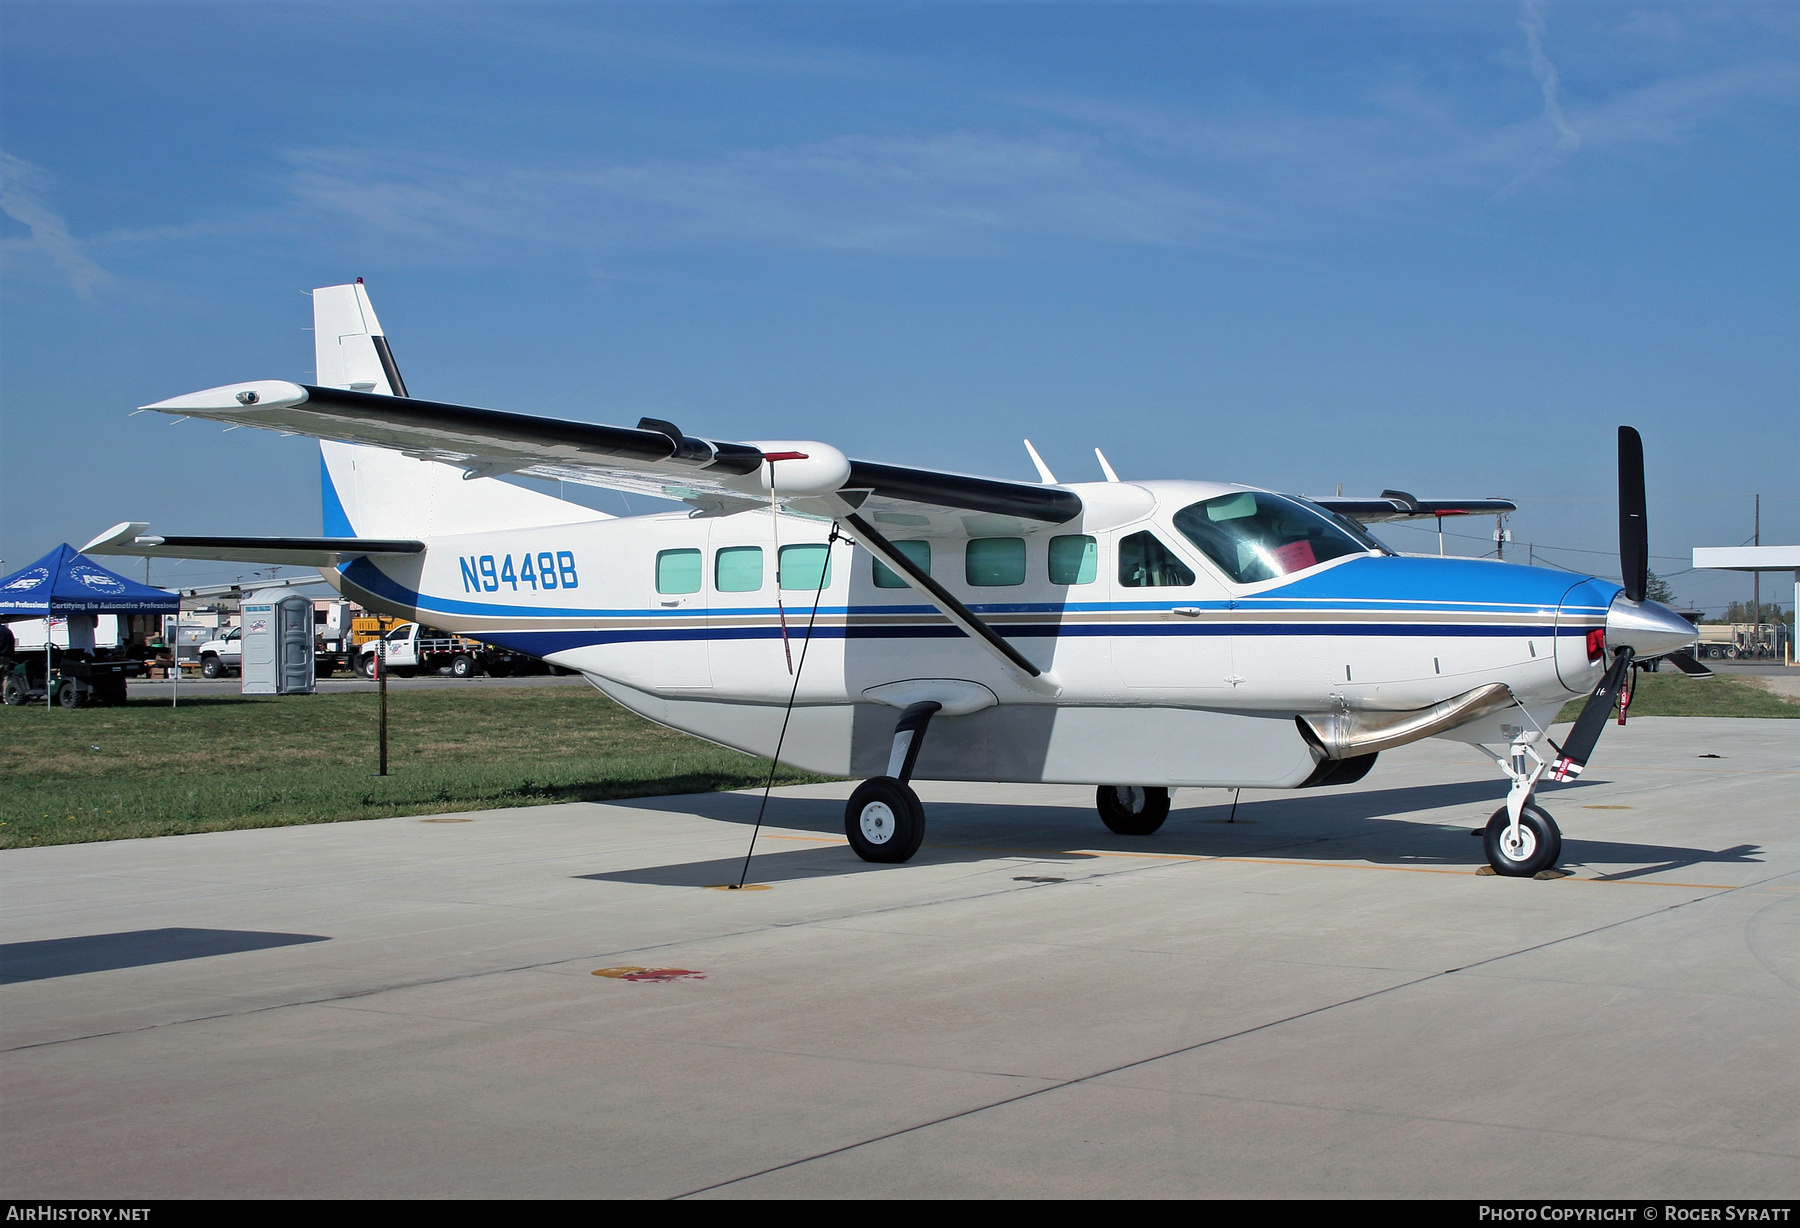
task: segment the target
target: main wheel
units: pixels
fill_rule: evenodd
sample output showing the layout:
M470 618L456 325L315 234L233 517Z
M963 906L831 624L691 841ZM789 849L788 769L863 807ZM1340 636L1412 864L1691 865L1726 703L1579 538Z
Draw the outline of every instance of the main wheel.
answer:
M22 706L28 702L30 689L25 679L16 674L9 674L4 678L3 689L4 703L9 706Z
M471 656L460 653L453 657L450 667L450 673L456 678L469 678L474 676L479 672L477 664Z
M909 860L921 844L925 827L923 807L916 795L907 785L892 777L882 776L866 780L853 793L845 809L845 829L851 847L863 860L881 863L901 863Z
M1505 806L1494 813L1484 831L1484 850L1491 866L1500 876L1529 877L1556 866L1562 850L1561 832L1552 817L1534 803L1527 803L1522 812L1517 845L1509 840L1510 821Z
M377 662L375 654L371 653L360 657L355 668L364 678L375 679L377 671Z
M225 666L218 656L209 655L204 659L201 670L203 677L210 680L224 677L227 671Z
M1166 818L1170 808L1170 797L1167 787L1101 786L1097 790L1096 805L1103 822L1112 832L1123 835L1149 835L1158 830Z
M58 693L57 700L61 707L72 709L82 706L85 697L79 684L74 679L68 679L63 681Z

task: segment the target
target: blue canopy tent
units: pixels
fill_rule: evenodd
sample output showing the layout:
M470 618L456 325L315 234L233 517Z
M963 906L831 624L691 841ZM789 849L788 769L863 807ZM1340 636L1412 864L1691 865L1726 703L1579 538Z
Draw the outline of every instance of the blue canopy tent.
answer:
M4 689L6 703L24 703L42 693L47 703L56 695L70 708L90 701L123 702L125 676L142 672L142 662L104 661L95 659L93 633L98 614L177 614L180 603L178 595L140 583L98 565L65 543L36 561L0 579L0 624L26 618L68 618L70 648L57 669L47 634L43 663L12 658L12 633L0 634L0 654L6 655Z

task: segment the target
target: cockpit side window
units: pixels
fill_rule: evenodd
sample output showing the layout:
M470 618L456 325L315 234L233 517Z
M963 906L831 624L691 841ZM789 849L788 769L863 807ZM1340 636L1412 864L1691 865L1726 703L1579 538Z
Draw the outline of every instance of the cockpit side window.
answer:
M1174 526L1232 580L1246 585L1298 572L1339 557L1382 550L1379 545L1362 533L1352 533L1330 516L1301 502L1264 492L1242 491L1193 504L1174 515Z
M1187 586L1193 584L1195 577L1191 569L1165 545L1149 532L1140 532L1121 539L1119 543L1119 580L1122 587L1146 587Z

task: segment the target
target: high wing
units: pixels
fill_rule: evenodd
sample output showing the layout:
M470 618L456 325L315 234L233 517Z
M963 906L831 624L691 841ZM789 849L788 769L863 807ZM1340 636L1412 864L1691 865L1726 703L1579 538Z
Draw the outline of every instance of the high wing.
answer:
M1502 499L1456 500L1421 500L1404 491L1384 490L1379 498L1307 497L1308 501L1326 510L1366 523L1373 523L1435 517L1510 513L1517 510L1516 503Z
M586 484L685 501L707 513L720 514L766 505L772 495L800 512L833 513L808 502L833 495L880 520L972 535L994 535L1029 527L1016 522L1063 523L1081 514L1081 497L1067 489L848 459L833 446L813 441L739 443L689 437L672 423L644 418L636 428L592 424L366 392L270 380L219 387L156 403L144 409L381 448L462 468L470 478L512 473Z

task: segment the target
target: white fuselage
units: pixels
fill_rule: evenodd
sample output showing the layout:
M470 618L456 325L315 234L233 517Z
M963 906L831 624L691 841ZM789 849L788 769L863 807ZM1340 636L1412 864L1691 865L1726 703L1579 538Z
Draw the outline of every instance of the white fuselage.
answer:
M422 556L354 560L329 576L365 604L577 668L614 699L652 719L749 752L772 754L790 697L796 706L781 758L824 773L873 776L883 769L897 712L871 690L914 679L948 680L992 694L991 706L936 721L916 770L921 778L1282 787L1307 781L1318 764L1293 719L1303 713L1418 710L1492 682L1505 683L1520 705L1450 736L1506 743L1508 726L1546 725L1562 702L1591 690L1603 667L1586 637L1603 623L1617 586L1572 575L1473 560L1355 554L1258 584L1234 585L1170 524L1176 509L1239 488L1195 481L1080 485L1084 514L1061 525L970 515L955 537L889 520L875 526L892 541L928 543L930 575L1044 671L1054 685L1033 687L889 572L882 587L871 555L839 538L822 592L817 561L831 525L811 517L755 511L708 518L666 514L431 538ZM1120 539L1146 530L1188 566L1190 584L1129 584L1118 566ZM1069 572L1070 537L1092 538L1085 572ZM1065 583L1052 580L1051 550L1059 551Z

